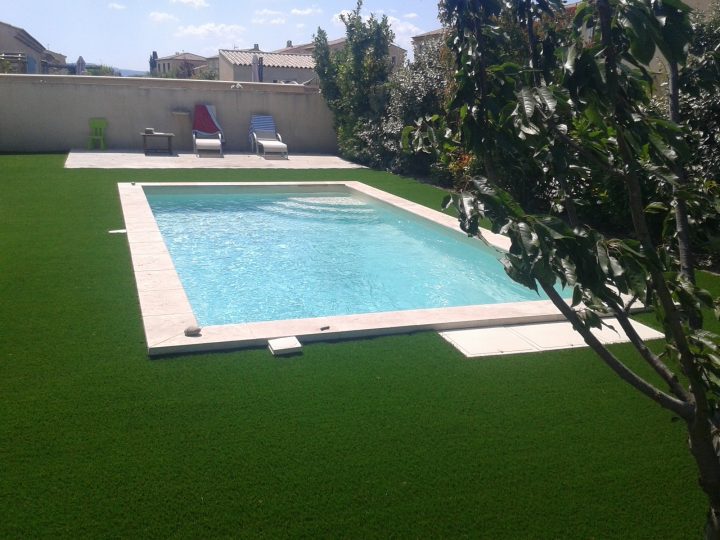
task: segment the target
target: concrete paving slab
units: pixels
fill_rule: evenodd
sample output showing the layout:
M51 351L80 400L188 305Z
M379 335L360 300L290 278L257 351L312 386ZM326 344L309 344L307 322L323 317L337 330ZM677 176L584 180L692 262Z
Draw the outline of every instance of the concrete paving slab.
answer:
M267 159L254 154L227 153L222 157L199 157L193 153L179 153L172 156L164 155L146 155L142 152L122 151L94 151L72 150L66 159L65 168L131 169L215 168L220 169L356 169L364 167L350 162L336 156L324 155L290 154L289 159Z
M574 331L570 322L562 321L507 326L495 328L478 328L440 332L441 336L453 345L468 358L477 357L564 349L587 346L581 336ZM630 342L616 318L609 318L604 321L613 328L594 329L593 332L603 344ZM632 320L632 325L643 340L662 339L663 334Z
M468 358L475 357L493 355L514 354L532 352L538 352L538 348L520 337L508 327L485 327L487 328L470 329L440 332L441 336L453 345Z

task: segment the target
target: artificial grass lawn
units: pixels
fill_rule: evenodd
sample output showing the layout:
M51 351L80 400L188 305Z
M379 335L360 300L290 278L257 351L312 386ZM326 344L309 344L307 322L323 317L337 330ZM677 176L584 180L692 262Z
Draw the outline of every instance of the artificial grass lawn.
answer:
M265 349L148 360L125 236L106 233L123 226L116 185L119 181L359 180L437 209L443 193L427 185L374 171L100 170L63 170L64 156L0 156L0 468L0 537L317 537L656 538L699 538L706 510L680 424L617 378L586 350L468 360L433 333L304 346L302 357L275 360ZM612 349L625 358L630 348L618 345Z

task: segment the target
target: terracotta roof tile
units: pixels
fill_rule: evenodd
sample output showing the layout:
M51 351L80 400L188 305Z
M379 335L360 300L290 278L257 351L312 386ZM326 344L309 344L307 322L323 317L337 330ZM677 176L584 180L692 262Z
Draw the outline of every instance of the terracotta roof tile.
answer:
M263 66L268 67L298 68L311 69L315 69L315 64L312 55L304 54L292 54L270 53L254 51L228 50L220 50L220 54L226 58L234 65L252 65L253 54L263 58Z

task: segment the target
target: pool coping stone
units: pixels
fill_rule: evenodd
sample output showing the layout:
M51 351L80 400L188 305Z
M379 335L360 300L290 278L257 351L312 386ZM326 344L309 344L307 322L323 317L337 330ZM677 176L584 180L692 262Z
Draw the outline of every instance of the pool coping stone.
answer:
M405 210L463 235L456 218L356 181L320 181L316 182L258 182L216 183L174 182L168 183L146 182L121 182L118 187L148 350L150 356L268 346L268 340L294 336L302 343L365 337L430 330L441 331L475 328L498 327L565 320L562 315L549 300L387 312L210 326L203 327L199 336L185 336L185 328L198 324L156 222L144 191L144 187L188 187L192 186L211 187L293 186L312 187L342 186ZM499 255L510 248L510 239L483 229L482 235L488 245L497 250Z

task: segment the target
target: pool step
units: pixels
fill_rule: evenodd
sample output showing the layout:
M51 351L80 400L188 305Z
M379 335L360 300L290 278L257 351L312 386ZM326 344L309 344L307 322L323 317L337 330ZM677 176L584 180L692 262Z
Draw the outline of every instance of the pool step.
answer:
M268 348L274 356L287 355L298 353L302 351L302 345L294 335L289 337L277 338L268 340Z

